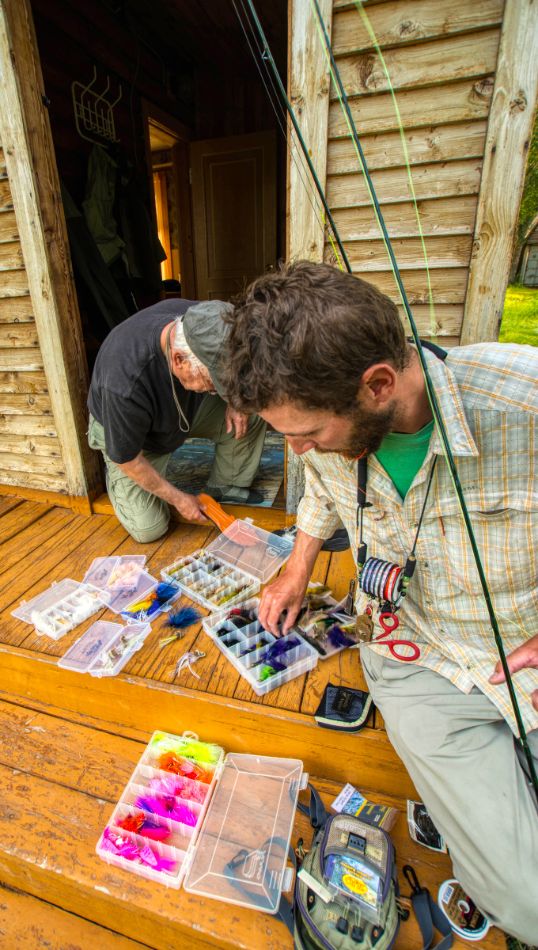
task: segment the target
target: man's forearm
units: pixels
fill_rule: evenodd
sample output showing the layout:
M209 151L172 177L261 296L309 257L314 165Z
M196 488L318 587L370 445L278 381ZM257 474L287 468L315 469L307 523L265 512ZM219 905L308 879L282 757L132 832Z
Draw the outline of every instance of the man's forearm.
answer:
M122 471L145 490L173 506L177 504L178 497L183 494L160 474L151 464L141 452L136 458L126 463L117 465Z
M293 550L286 567L286 573L309 580L317 557L322 546L324 540L313 537L298 529Z

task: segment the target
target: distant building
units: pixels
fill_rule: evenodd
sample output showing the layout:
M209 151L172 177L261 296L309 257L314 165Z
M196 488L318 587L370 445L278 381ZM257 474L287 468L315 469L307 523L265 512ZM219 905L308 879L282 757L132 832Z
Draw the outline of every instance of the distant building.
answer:
M531 224L526 234L521 253L521 261L518 278L521 284L531 287L538 287L538 215L536 215Z

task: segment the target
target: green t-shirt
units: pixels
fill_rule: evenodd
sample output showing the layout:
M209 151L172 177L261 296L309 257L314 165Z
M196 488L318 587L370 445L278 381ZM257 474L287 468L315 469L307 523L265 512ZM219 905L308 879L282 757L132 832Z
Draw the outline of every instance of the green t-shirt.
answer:
M392 480L402 499L404 499L417 473L421 467L426 456L434 424L433 420L416 433L405 433L391 432L384 439L379 450L374 454Z

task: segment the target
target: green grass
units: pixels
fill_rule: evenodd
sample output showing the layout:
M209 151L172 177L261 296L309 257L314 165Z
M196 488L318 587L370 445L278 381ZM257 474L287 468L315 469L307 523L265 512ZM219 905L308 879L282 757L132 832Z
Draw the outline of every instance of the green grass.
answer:
M517 285L510 285L507 290L499 337L499 342L511 342L538 346L538 289L530 288Z

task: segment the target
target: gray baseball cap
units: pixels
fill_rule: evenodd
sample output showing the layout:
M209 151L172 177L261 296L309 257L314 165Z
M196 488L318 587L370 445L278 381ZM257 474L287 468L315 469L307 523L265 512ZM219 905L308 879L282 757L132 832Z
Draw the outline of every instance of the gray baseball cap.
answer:
M226 395L222 379L221 362L223 349L230 329L223 319L226 314L233 312L233 307L230 303L215 300L201 302L189 308L184 315L182 323L187 344L194 354L208 369L217 392L225 400Z

